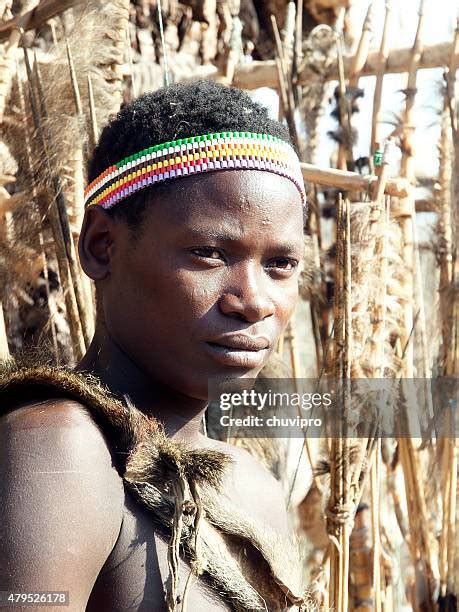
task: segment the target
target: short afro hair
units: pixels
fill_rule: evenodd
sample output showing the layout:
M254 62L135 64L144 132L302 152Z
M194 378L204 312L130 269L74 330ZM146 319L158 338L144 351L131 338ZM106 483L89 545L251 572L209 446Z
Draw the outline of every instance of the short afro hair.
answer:
M252 100L247 93L237 88L224 86L211 81L201 80L192 82L180 83L142 95L123 107L118 113L104 128L88 165L88 182L92 181L107 168L124 158L153 145L182 138L222 131L248 131L273 135L291 144L288 130L283 124L270 118L266 108ZM151 190L145 189L129 197L130 201L127 207L124 200L109 210L111 214L124 220L133 228L138 228L148 201L151 197Z

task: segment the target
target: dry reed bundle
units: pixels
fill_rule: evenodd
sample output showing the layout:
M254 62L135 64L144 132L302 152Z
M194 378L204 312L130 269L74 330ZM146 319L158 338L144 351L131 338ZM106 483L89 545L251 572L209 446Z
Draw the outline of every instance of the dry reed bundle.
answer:
M428 527L428 515L423 480L417 477L424 458L417 453L414 440L410 437L399 438L398 443L401 463L403 470L410 525L410 535L409 544L416 579L413 605L424 606L431 609L434 604L434 593L438 578L438 572L433 554L434 541ZM412 301L406 303L401 340L405 346L419 318L419 326L421 330L421 336L425 336L425 323L418 252L416 230L416 224L413 197L407 197L403 203L407 213L399 217L402 234L401 254L409 272L405 279L406 290L412 293ZM422 33L425 25L424 4L422 1L419 10L419 20L412 51L405 93L406 98L400 137L402 154L401 174L413 183L415 179L413 142L414 120L414 109L418 66L422 50ZM408 402L410 380L415 374L413 342L407 344L407 349L403 359L403 370L406 380L402 390ZM425 375L430 375L427 354L423 354ZM422 349L427 352L425 340ZM413 307L415 303L416 317Z
M56 257L66 308L75 356L81 355L91 339L94 319L92 293L88 282L81 273L76 256L75 247L83 211L84 166L91 147L88 126L94 131L95 121L102 126L119 107L122 88L122 70L129 3L119 2L100 3L76 9L64 20L67 37L60 24L53 28L53 42L46 55L40 52L32 70L28 57L26 63L28 83L24 88L22 69L18 72L17 87L11 91L9 111L4 119L7 129L7 139L14 159L30 160L26 171L16 183L14 199L14 214L17 219L23 219L32 206L43 217L25 228L29 251L17 260L19 250L16 245L12 251L21 270L31 270L24 261L42 261L43 257L32 256L31 250L41 254L39 236L43 236L43 244L52 268ZM14 277L13 285L23 287L28 280L20 275ZM57 203L57 209L44 205L48 198ZM6 261L3 276L11 267L10 261ZM56 246L55 254L50 238L50 229ZM92 92L88 91L87 78L91 78ZM20 230L15 241L22 240ZM105 15L103 21L99 13L102 9ZM30 193L34 198L30 204Z
M458 203L458 183L459 155L457 121L457 110L455 92L455 79L458 62L456 55L459 50L459 20L456 25L452 52L447 72L445 74L446 92L442 118L442 125L440 145L440 194L438 227L440 231L440 303L442 315L442 328L443 348L441 362L445 375L454 377L457 373L458 360L458 322L459 316L457 284L458 280L458 268L457 245L459 224ZM457 511L458 487L458 441L454 437L444 439L440 452L442 471L442 500L443 520L441 531L439 556L440 560L440 601L449 606L457 598L459 559L459 548L457 541L459 515ZM451 144L453 142L455 174L452 175ZM454 422L451 414L449 425L450 431L454 431ZM452 244L456 245L454 256Z

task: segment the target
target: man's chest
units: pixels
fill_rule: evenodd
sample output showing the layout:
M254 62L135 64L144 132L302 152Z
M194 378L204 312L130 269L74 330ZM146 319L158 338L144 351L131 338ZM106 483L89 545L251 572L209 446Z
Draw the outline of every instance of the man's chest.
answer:
M139 610L157 612L166 611L164 583L169 576L168 559L168 543L154 531L152 520L148 514L127 496L123 522L117 542L94 585L87 607L88 612L106 610L113 612L126 610L133 611ZM188 598L188 609L202 612L227 611L232 609L202 580L193 576ZM190 572L190 566L181 560L179 568L179 593L182 593Z

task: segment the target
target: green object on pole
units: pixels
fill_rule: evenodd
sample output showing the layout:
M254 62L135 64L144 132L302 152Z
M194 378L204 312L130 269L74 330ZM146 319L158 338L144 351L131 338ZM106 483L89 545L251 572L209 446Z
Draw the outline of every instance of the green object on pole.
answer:
M375 168L376 167L381 166L383 153L382 151L378 149L374 153L373 159Z

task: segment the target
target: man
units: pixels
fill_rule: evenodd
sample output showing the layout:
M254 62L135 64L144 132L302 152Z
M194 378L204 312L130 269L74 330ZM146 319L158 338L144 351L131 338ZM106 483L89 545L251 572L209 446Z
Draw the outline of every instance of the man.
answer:
M103 132L88 169L87 207L78 248L83 269L96 284L98 308L95 337L75 372L44 366L5 370L0 385L0 447L2 451L0 466L0 591L69 591L70 609L75 610L276 610L298 609L303 599L297 578L301 568L290 541L285 505L278 482L245 451L207 438L201 431L210 383L256 377L269 358L294 309L303 243L304 191L298 162L285 129L243 92L206 82L173 86L142 97L122 109Z

